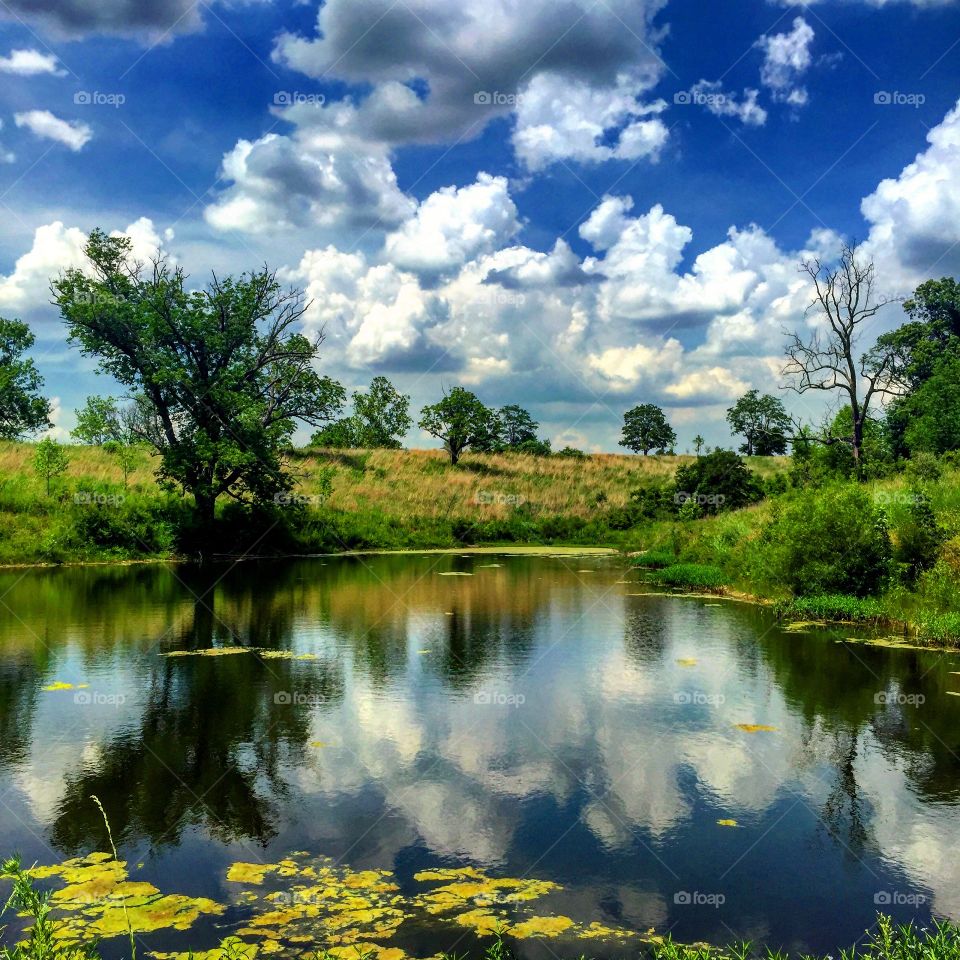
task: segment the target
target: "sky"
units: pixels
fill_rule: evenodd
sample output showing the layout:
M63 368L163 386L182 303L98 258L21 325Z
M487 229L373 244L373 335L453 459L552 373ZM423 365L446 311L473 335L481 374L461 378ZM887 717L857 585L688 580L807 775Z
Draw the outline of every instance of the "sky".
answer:
M784 331L816 329L802 260L835 257L843 242L857 241L875 264L879 292L904 297L926 278L960 274L960 0L735 0L721 4L690 0L324 0L0 0L0 315L29 322L38 339L33 353L53 401L54 435L65 439L87 394L123 394L71 345L49 294L50 277L81 262L85 235L95 227L128 234L142 259L162 251L201 287L211 276L269 266L311 299L304 326L326 334L318 366L353 391L383 373L412 398L414 413L454 385L465 385L490 405L523 404L555 445L616 451L623 411L643 401L662 405L685 451L699 432L710 445L731 445L724 411L750 387L778 395L799 418L820 420L825 398L782 391ZM864 333L864 344L904 320L895 302L881 310ZM413 447L433 444L415 427L406 440Z

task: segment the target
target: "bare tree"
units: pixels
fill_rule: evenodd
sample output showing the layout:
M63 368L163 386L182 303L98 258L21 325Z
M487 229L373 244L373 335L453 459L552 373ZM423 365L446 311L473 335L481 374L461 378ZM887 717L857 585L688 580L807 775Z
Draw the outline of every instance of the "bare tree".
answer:
M844 443L850 447L857 472L861 470L862 463L864 428L879 397L898 393L894 379L892 351L875 348L865 352L858 350L864 323L894 299L875 295L875 270L873 261L859 256L856 243L843 247L839 261L835 266L823 263L819 258L802 262L799 270L808 274L814 286L815 296L806 312L815 311L824 322L805 340L797 333L785 332L789 339L786 351L788 361L781 374L791 380L786 386L800 394L812 391L838 392L850 408L852 424L850 434L836 435L828 428L808 438L824 444Z

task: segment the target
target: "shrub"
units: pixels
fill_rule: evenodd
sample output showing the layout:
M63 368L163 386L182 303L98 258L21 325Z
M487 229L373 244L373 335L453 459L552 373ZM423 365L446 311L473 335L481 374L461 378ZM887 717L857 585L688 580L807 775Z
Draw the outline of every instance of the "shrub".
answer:
M812 619L843 621L864 621L880 619L884 613L883 609L877 601L871 598L862 598L841 594L822 594L818 595L799 597L777 607L780 614L799 616Z
M740 456L732 451L719 449L677 468L675 482L677 491L676 496L678 505L693 501L700 513L709 514L740 508L759 501L763 495L759 482Z
M895 544L894 559L900 570L904 581L914 582L921 572L932 566L936 561L941 547L945 539L945 533L937 522L928 496L923 493L914 491L911 496L905 519L896 526L894 533Z
M819 489L800 492L783 510L777 512L763 531L763 547L768 553L772 578L788 587L796 596L839 593L862 597L878 591L890 574L891 545L885 513L876 506L866 490L855 484L831 484Z
M642 553L633 560L633 565L639 567L647 569L659 569L671 566L677 563L677 559L675 555L665 550L652 550Z

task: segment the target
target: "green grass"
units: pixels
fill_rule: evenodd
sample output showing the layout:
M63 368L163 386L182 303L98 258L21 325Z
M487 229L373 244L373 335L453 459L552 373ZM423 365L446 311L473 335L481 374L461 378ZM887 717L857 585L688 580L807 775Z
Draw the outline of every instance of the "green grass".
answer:
M779 605L777 611L783 615L805 619L858 622L877 622L885 619L886 611L882 603L872 598L861 598L840 594L823 594L819 595L799 597Z
M660 569L674 565L677 560L676 556L672 553L665 550L653 550L649 551L645 551L633 559L633 564L639 568L648 569Z
M649 576L652 581L662 585L713 590L718 589L726 585L728 581L724 572L717 567L705 564L693 563L675 563L670 566L652 571Z

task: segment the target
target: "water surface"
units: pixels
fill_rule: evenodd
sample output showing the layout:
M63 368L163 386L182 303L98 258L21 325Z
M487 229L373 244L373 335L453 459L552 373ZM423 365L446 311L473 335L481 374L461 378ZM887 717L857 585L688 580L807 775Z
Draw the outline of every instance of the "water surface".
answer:
M882 909L900 919L960 918L960 756L960 656L844 643L849 631L784 632L765 610L727 602L643 594L618 558L483 555L347 557L215 567L100 567L0 573L0 849L45 865L110 847L91 794L101 798L132 879L228 906L183 930L157 929L141 936L146 950L204 949L243 927L255 908L225 876L235 861L276 864L290 853L344 871L391 870L397 910L411 912L382 942L423 958L443 948L477 953L477 932L448 914L423 912L421 871L473 867L487 877L544 881L558 885L529 903L496 903L494 912L518 924L531 917L567 917L575 925L554 940L526 939L517 948L532 955L620 955L637 950L622 938L577 939L590 926L720 942L742 937L792 949L831 952L856 939ZM257 649L223 656L167 656L218 647ZM104 941L107 954L123 952L122 939Z

